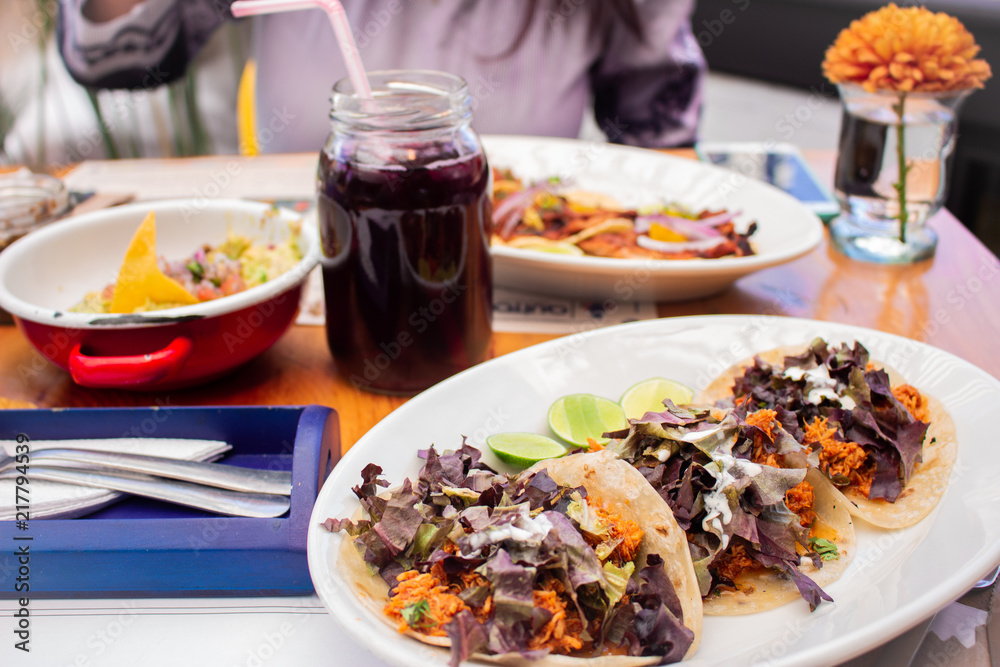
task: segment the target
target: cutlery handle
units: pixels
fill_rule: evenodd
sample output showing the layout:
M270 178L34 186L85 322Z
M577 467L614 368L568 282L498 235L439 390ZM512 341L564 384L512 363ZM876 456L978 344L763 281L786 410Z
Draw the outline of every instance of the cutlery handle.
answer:
M290 501L288 497L279 495L247 493L203 486L184 482L129 473L100 473L83 470L31 465L31 478L124 492L228 515L261 518L279 517L289 511Z
M256 493L287 495L291 494L291 473L287 471L260 470L210 463L187 461L160 457L80 449L52 449L36 449L32 454L33 459L62 460L93 464L186 481L227 489Z

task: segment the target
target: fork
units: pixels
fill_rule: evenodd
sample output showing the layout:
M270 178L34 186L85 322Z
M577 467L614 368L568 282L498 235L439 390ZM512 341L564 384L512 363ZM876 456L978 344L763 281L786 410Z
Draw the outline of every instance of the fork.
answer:
M283 495L291 495L291 472L285 471L259 470L219 464L174 459L162 457L81 449L59 448L34 449L30 454L30 461L39 460L69 461L101 466L169 478L237 491ZM0 473L15 468L19 463L0 446Z

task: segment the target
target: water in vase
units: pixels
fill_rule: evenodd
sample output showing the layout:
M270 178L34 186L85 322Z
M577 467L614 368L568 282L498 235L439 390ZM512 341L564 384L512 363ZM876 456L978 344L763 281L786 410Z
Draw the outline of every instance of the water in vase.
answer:
M899 118L891 104L875 100L867 104L863 101L846 104L842 121L835 185L838 197L852 217L861 224L898 227L900 210L897 186L900 182L900 139L905 163L905 199L907 203L908 225L919 225L940 208L945 197L948 163L955 144L955 111L940 100L932 98L907 97L904 103L904 125L900 134Z

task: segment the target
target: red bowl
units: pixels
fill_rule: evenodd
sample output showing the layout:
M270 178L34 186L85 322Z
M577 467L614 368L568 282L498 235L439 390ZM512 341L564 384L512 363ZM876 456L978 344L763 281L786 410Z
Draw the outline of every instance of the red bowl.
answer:
M318 260L318 242L304 225L300 241L304 258L287 273L238 294L190 306L135 314L77 314L67 310L87 293L114 282L131 237L149 211L155 211L157 222L157 254L171 258L189 257L201 244L220 244L230 230L263 242L278 242L289 236L289 222L302 222L296 214L260 203L232 200L179 200L128 205L78 216L31 233L0 252L0 306L12 314L21 331L43 355L69 372L76 383L91 387L160 390L190 386L222 376L268 349L287 329L296 317L304 281Z

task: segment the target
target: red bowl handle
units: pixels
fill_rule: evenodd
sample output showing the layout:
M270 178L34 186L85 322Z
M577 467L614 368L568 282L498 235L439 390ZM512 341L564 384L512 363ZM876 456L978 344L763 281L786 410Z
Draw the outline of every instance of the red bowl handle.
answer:
M193 348L191 338L179 337L162 349L152 353L129 356L91 356L83 354L80 343L71 351L69 359L69 371L74 381L79 385L98 388L107 388L145 385L157 382L178 372L189 358Z

